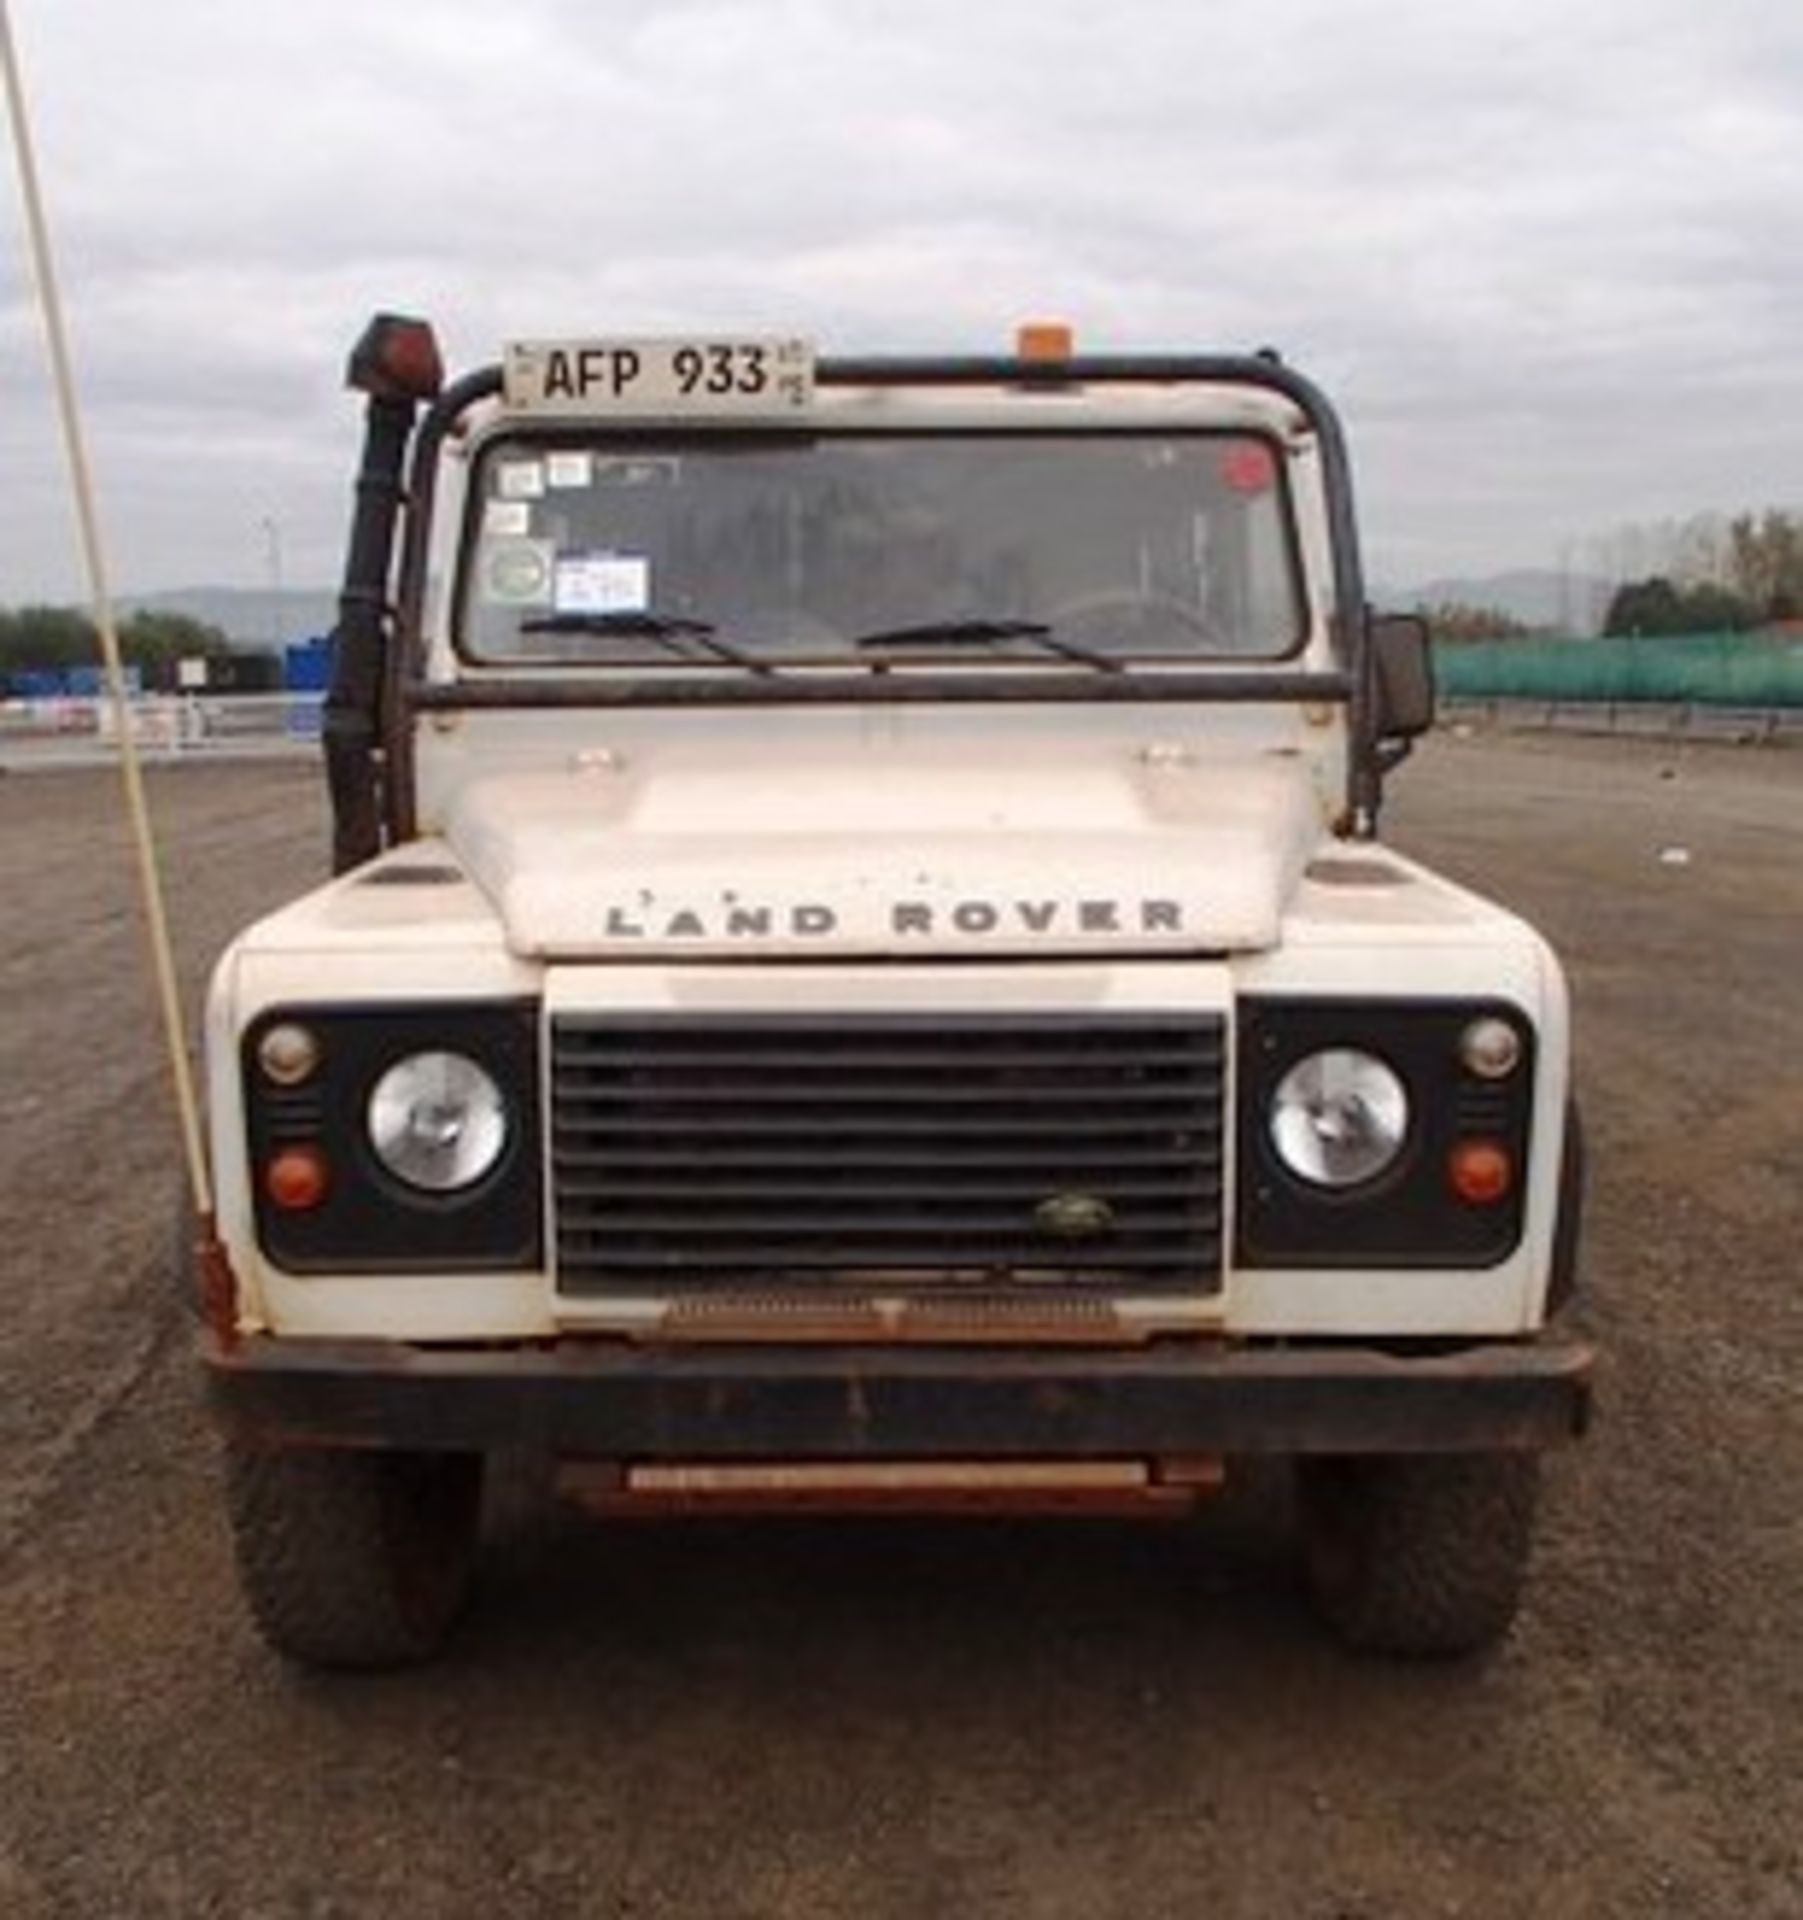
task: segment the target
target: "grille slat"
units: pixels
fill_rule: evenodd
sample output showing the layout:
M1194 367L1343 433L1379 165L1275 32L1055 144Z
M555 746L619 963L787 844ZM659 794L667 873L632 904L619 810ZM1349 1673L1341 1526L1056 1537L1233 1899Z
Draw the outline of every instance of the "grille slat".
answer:
M666 1200L694 1208L745 1202L774 1207L790 1201L843 1202L850 1200L919 1199L918 1181L901 1176L883 1182L866 1177L848 1181L818 1178L806 1183L778 1180L754 1183L718 1180L703 1168L691 1178L603 1179L565 1173L559 1183L560 1194L621 1209ZM1044 1179L1021 1178L1003 1181L969 1178L961 1168L943 1173L935 1207L949 1209L1023 1201L1032 1206L1047 1197ZM1116 1205L1138 1199L1174 1200L1192 1194L1198 1201L1211 1200L1215 1189L1202 1183L1119 1181L1108 1184L1108 1198Z
M936 1035L902 1046L890 1039L866 1043L831 1029L799 1034L785 1027L779 1045L734 1044L728 1035L718 1044L699 1045L690 1040L661 1045L643 1034L577 1036L558 1049L559 1071L579 1071L592 1066L612 1072L633 1068L718 1071L737 1064L760 1071L775 1068L827 1072L851 1068L919 1071L937 1065L961 1066L978 1057L987 1065L1045 1072L1089 1065L1108 1072L1133 1063L1166 1070L1194 1061L1219 1063L1224 1054L1220 1040L1179 1031L1107 1047L1063 1043L1024 1047L1014 1035L1002 1046L980 1039L948 1041Z
M710 1149L705 1166L675 1163L670 1152L627 1147L601 1148L565 1144L559 1151L559 1165L570 1170L597 1168L627 1173L643 1170L663 1171L685 1186L709 1178L716 1172L738 1173L760 1169L792 1171L801 1167L820 1175L838 1170L893 1169L900 1178L927 1169L943 1174L952 1166L942 1150L921 1147L917 1142L870 1147L846 1147L841 1140L824 1139L801 1150L758 1142L740 1147L717 1144ZM1071 1181L1118 1179L1121 1170L1165 1167L1195 1169L1198 1163L1195 1145L1141 1147L1106 1145L1063 1154L1049 1147L1036 1151L999 1150L965 1144L956 1156L955 1171L960 1174L992 1170L1029 1170L1061 1174Z
M576 1084L628 1074L652 1074L671 1082L690 1075L710 1082L737 1074L751 1077L774 1071L842 1080L851 1072L879 1086L887 1075L913 1075L965 1068L974 1059L995 1072L1069 1081L1087 1077L1107 1082L1124 1066L1178 1079L1197 1066L1219 1066L1220 1052L1212 1049L1147 1050L1110 1060L1090 1049L1061 1056L1033 1057L1015 1050L1003 1055L976 1049L964 1054L948 1048L905 1057L891 1049L871 1054L822 1052L806 1056L789 1049L769 1055L626 1052L559 1057L558 1078Z
M1191 1089L1181 1084L1121 1086L1104 1081L1075 1085L1060 1081L1034 1087L1016 1083L948 1089L943 1080L832 1088L755 1085L730 1086L680 1085L644 1074L625 1086L615 1082L573 1088L560 1083L554 1089L554 1105L583 1113L599 1103L625 1111L637 1111L650 1092L659 1111L740 1106L759 1112L770 1106L821 1108L824 1113L837 1113L848 1107L933 1107L955 1112L975 1107L1032 1107L1091 1104L1099 1095L1122 1107L1188 1107L1194 1098ZM972 1062L957 1069L947 1066L945 1074L969 1072Z
M776 1119L763 1112L732 1115L671 1115L661 1105L649 1112L624 1111L602 1117L586 1110L576 1114L553 1112L553 1128L558 1137L675 1135L681 1138L818 1137L823 1143L855 1134L879 1139L899 1135L942 1136L1052 1137L1061 1140L1127 1136L1168 1138L1172 1126L1143 1116L1120 1120L1085 1111L1080 1118L1040 1115L985 1117L841 1113L807 1120L790 1114ZM1219 1119L1185 1115L1180 1131L1186 1136L1210 1137L1219 1134Z
M551 1115L560 1289L566 1293L736 1287L788 1279L824 1291L878 1274L907 1291L952 1286L1214 1291L1220 1282L1224 1025L1217 1017L789 1017L718 1019L565 1015L552 1020Z
M949 1250L968 1240L1003 1239L1045 1252L1045 1243L1036 1233L1031 1219L1018 1212L970 1211L942 1207L913 1213L740 1211L724 1215L704 1211L668 1212L610 1208L607 1226L593 1236L604 1243L628 1238L663 1235L710 1240L730 1236L746 1239L805 1242L821 1238L884 1240L904 1238L913 1243L944 1242ZM1118 1213L1115 1229L1142 1237L1165 1233L1182 1237L1197 1227L1219 1224L1214 1208L1186 1212Z
M713 1273L741 1281L746 1275L778 1270L791 1277L801 1274L839 1275L863 1285L873 1275L891 1275L911 1286L950 1281L1013 1279L1038 1283L1048 1278L1070 1279L1067 1270L1047 1259L1022 1255L1018 1249L973 1250L956 1261L936 1259L924 1273L922 1261L902 1262L893 1247L844 1242L831 1248L792 1247L787 1244L720 1250L609 1248L605 1265L611 1275L657 1274L665 1282L679 1285L686 1274ZM1129 1274L1137 1284L1143 1274L1162 1273L1173 1279L1181 1275L1190 1287L1196 1287L1192 1254L1143 1251L1111 1253L1104 1269L1099 1262L1087 1271ZM604 1287L572 1288L566 1279L565 1292L603 1293Z

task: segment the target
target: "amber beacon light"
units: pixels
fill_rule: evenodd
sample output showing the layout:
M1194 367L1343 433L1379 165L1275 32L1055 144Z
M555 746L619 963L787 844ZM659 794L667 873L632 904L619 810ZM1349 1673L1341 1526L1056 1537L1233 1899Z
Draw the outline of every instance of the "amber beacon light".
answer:
M1029 321L1018 326L1016 347L1018 358L1024 362L1041 363L1056 363L1069 360L1074 354L1074 336L1072 327L1068 323L1053 321Z
M384 313L376 315L352 351L347 371L347 385L381 399L427 401L436 396L443 384L443 363L433 330L427 322L407 316Z

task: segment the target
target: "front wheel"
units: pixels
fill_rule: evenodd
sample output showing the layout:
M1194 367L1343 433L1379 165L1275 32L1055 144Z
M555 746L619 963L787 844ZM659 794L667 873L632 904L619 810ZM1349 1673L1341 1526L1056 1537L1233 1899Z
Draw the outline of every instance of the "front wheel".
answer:
M228 1448L225 1455L227 1504L241 1590L260 1635L279 1653L302 1664L330 1668L378 1669L416 1663L434 1654L463 1608L475 1560L482 1476L481 1456L319 1448Z
M1366 1650L1416 1656L1450 1656L1475 1652L1500 1640L1517 1614L1529 1556L1539 1476L1539 1457L1526 1453L1314 1457L1298 1462L1298 1490L1309 1584L1318 1613L1348 1644Z

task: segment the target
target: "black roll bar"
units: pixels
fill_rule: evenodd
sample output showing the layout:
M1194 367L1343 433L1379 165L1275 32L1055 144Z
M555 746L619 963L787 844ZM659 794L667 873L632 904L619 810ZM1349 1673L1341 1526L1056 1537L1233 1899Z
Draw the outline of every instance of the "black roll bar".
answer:
M460 711L682 708L717 706L996 704L997 680L989 673L875 672L865 675L792 669L726 682L711 674L671 672L601 681L549 674L417 685L409 696L416 711ZM1141 704L1182 700L1228 704L1350 703L1352 676L1336 671L1137 671L1131 674L1098 674L1079 667L1048 672L1009 671L1005 699L1018 704Z

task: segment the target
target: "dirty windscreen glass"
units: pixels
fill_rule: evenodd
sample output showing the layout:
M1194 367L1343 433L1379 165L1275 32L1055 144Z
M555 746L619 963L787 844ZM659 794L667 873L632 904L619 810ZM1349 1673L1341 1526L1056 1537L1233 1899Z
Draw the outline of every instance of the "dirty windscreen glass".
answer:
M1025 434L821 437L760 434L605 441L507 437L488 442L478 460L461 592L460 650L475 661L608 667L857 664L924 656L942 662L955 642L959 661L1277 660L1300 647L1306 624L1280 462L1270 443L1249 434Z

